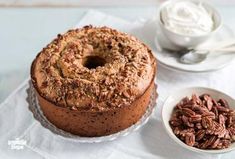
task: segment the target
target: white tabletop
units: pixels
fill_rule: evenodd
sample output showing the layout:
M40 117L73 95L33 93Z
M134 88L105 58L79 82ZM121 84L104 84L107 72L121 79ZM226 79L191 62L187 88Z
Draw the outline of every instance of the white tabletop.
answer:
M133 7L127 6L129 7L95 7L91 8L86 7L70 8L0 8L0 18L1 22L0 29L0 104L5 99L7 95L21 83L29 74L30 65L37 53L59 33L64 32L70 28L74 27L75 25L88 9L94 9L129 20L134 20L138 18L150 18L156 14L157 6L137 6ZM235 5L218 5L217 7L223 17L224 23L235 29ZM25 155L33 153L29 151L23 155ZM41 157L37 154L33 154L36 156Z

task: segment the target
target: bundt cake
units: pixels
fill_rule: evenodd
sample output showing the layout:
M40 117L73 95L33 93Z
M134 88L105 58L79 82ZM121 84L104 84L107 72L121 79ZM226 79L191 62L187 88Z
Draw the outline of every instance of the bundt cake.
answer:
M57 127L68 132L81 136L88 136L90 137L107 135L118 132L136 123L145 113L150 101L150 97L153 91L157 91L154 84L154 80L156 73L156 60L148 47L133 36L118 31L107 27L100 27L86 26L82 28L70 30L67 33L60 35L43 49L37 56L33 62L31 68L31 78L42 112L49 121Z

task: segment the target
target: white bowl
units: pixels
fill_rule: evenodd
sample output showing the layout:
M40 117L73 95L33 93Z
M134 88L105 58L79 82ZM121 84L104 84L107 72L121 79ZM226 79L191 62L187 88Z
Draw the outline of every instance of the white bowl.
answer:
M165 128L170 137L177 143L183 147L192 151L203 153L213 154L229 152L230 151L235 150L235 142L233 143L227 148L219 150L206 150L200 149L186 145L186 144L176 137L171 128L169 123L170 117L171 119L172 112L177 103L186 96L191 97L192 94L200 95L206 93L211 95L212 97L213 98L217 100L221 98L226 99L232 109L235 109L235 101L233 98L226 94L214 89L201 87L188 87L190 88L185 88L177 91L169 96L164 103L162 110L162 120Z
M195 3L197 3L202 2L202 4L205 8L207 10L212 13L214 22L215 23L214 28L214 30L208 33L201 35L185 35L178 33L176 33L167 28L166 28L161 19L161 12L165 7L171 3L176 3L179 1L186 1L184 0L171 0L163 3L160 7L158 13L158 17L157 17L159 25L161 29L161 30L167 38L167 39L180 48L193 48L204 42L209 38L215 33L216 33L219 28L220 28L222 24L222 20L220 15L218 11L211 5L210 4L205 2L206 1L194 0L189 0Z

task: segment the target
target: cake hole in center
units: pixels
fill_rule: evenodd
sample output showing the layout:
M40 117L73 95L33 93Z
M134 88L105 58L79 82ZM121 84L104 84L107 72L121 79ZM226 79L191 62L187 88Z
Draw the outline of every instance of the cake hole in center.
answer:
M104 66L106 62L104 58L97 56L88 56L84 58L83 61L83 66L89 69L94 69L99 66Z

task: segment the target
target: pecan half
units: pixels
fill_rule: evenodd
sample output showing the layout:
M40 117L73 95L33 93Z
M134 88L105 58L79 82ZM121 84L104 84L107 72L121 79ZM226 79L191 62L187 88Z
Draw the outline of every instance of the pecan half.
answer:
M195 135L192 133L187 133L185 137L185 143L190 146L193 146L195 143Z
M198 141L202 139L203 139L204 135L205 137L206 131L204 130L200 130L196 132L198 133L194 134L196 135L196 141Z

